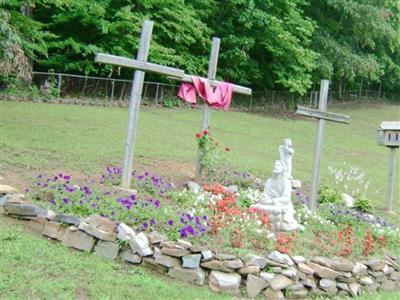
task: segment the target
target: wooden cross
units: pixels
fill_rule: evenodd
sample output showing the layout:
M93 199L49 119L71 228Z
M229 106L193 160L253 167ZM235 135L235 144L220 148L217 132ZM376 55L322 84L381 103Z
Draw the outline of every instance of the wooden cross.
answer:
M314 153L313 169L312 174L311 189L311 193L310 200L308 204L310 210L314 211L316 207L317 196L318 194L319 180L320 162L322 149L323 135L325 123L325 120L330 121L342 123L348 123L350 117L346 115L338 114L334 113L326 112L327 106L327 101L329 85L329 80L322 80L321 83L319 101L318 109L313 109L305 107L298 106L296 114L314 118L318 119L318 124L317 135Z
M134 154L134 147L136 136L136 130L142 93L145 72L151 72L169 76L174 76L180 78L184 76L184 71L147 62L154 22L146 20L143 23L137 56L136 60L112 55L102 54L96 54L95 62L111 64L135 69L130 97L129 112L129 118L125 146L125 151L122 175L122 180L121 184L122 188L129 189L131 180L132 166Z
M215 81L216 75L217 67L219 52L220 42L219 38L214 37L212 40L211 54L210 55L208 70L208 74L207 78L211 86L215 87L221 82L216 80ZM210 121L212 108L207 104L205 103L202 120L200 128L201 132L208 129ZM246 95L251 95L252 89L245 87L237 85L232 85L233 92ZM198 148L196 171L196 178L199 182L201 175L201 154ZM181 78L174 78L181 81L186 82L192 82L192 77L196 75L190 75L186 74Z

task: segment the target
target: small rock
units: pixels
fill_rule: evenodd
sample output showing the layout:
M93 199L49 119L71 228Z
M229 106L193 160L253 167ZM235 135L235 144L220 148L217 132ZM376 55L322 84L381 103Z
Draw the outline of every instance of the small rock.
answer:
M337 282L337 288L341 290L343 290L347 292L349 292L349 289L348 284L339 282L338 284Z
M261 272L260 274L260 278L269 283L274 277L276 275L273 273Z
M113 242L116 241L116 234L113 232L104 231L89 224L85 222L81 222L78 228L93 236L101 240Z
M155 258L151 257L143 257L142 260L142 266L143 266L161 274L164 274L168 272L168 268L161 264L157 263Z
M260 256L254 255L248 255L244 258L244 262L246 266L259 266L260 269L264 269L266 265L266 258Z
M210 274L209 277L209 286L211 290L219 292L221 291L224 292L231 294L239 294L239 288L241 280L241 276L235 273L231 274L229 274L213 270Z
M43 228L42 234L53 239L62 240L62 237L65 233L65 229L62 225L61 223L48 221L48 222L45 223L44 230Z
M129 250L126 250L122 252L121 257L122 260L133 264L140 264L142 260L141 256L138 255L133 253L133 252Z
M238 193L238 187L235 185L231 185L227 187L227 190L231 193L233 194Z
M207 269L216 270L228 273L232 273L233 271L232 269L228 268L223 265L223 261L215 260L210 260L212 261L203 262L202 261L201 266Z
M196 193L201 191L202 189L200 185L195 182L191 181L190 180L187 184L187 186L189 190L190 191Z
M208 251L209 249L209 247L208 246L198 245L193 245L190 249L191 252L196 253L200 253L204 251Z
M349 290L350 295L353 297L357 297L360 293L360 287L358 283L354 282L348 284Z
M243 262L239 259L236 259L232 260L227 260L223 262L223 265L228 268L235 269L239 269L243 267L244 267L244 266Z
M284 294L280 291L275 291L271 288L267 288L264 293L266 299L269 300L283 300L285 299Z
M183 263L183 268L195 269L199 268L201 258L201 254L190 254L192 255L187 255L182 257Z
M395 271L390 274L390 279L394 281L400 281L400 272Z
M306 287L313 290L317 288L317 286L314 280L310 278L308 278L301 281L301 285L302 284Z
M0 184L0 194L13 194L18 193L18 190L16 188L9 185Z
M92 227L97 229L103 231L110 233L114 233L115 231L115 223L109 219L105 217L103 217L99 215L93 215L89 217L86 222L87 223Z
M302 187L302 183L301 180L292 179L291 181L292 185L292 188L295 189L300 189Z
M59 222L64 223L70 225L79 226L81 219L75 216L66 214L57 214L53 219L54 222Z
M149 241L146 235L142 232L131 238L129 244L132 250L138 253L139 255L144 256L148 256L153 254L153 252L149 246Z
M152 244L160 243L167 240L167 237L163 234L162 234L157 231L153 231L147 235L150 242Z
M104 241L99 240L95 247L94 251L96 255L107 258L111 259L115 259L118 256L119 248L118 244L112 242Z
M118 232L117 237L119 240L126 241L130 241L136 234L132 228L131 228L127 225L123 223L120 223L118 226L117 230Z
M275 291L279 291L287 288L294 283L293 282L293 281L285 276L279 274L275 276L274 277L270 283L271 288Z
M294 256L293 255L292 260L297 264L303 263L304 264L306 260L305 259L303 256Z
M63 237L62 242L64 245L75 248L76 249L85 251L90 252L92 249L94 245L95 239L91 236L81 231L77 230L77 228L71 227L67 228Z
M192 246L193 245L189 242L181 239L178 239L177 242L177 244L185 249L190 249Z
M283 254L278 251L274 251L270 253L268 257L269 259L278 263L291 266L295 264L293 262L287 254Z
M247 266L242 268L241 268L238 270L239 274L243 275L252 274L256 274L258 275L260 271L260 267L258 266Z
M352 272L355 266L352 262L344 258L339 259L331 260L330 268L331 268L336 271L348 272Z
M285 268L288 266L285 264L280 263L270 260L271 259L266 259L265 262L266 262L266 266L277 267Z
M251 274L249 274L247 278L246 285L246 289L248 297L253 298L255 298L261 291L262 290L268 286L268 282L258 277Z
M185 256L190 254L190 251L185 249L173 248L169 248L163 247L161 251L162 251L163 254L175 257L180 257Z
M357 264L356 262L352 271L352 273L354 276L367 274L367 266L363 264L357 262Z
M273 267L269 269L272 270L270 271L276 274L281 274L282 272L282 268L280 267Z
M366 276L365 276L361 278L360 278L359 282L364 285L372 285L374 283L372 279L370 277Z
M24 198L25 198L24 194L8 194L1 197L0 198L0 207L5 205L8 202L13 203L20 204L24 202Z
M306 274L313 275L315 271L311 268L305 264L301 263L298 264L298 269L302 272Z
M385 267L388 264L385 261L377 258L373 258L365 262L365 266L366 265L371 269L374 271L382 271Z
M160 249L156 247L154 247L154 255L155 263L169 268L176 267L180 267L181 265L181 263L179 259L170 256L164 255L163 255Z
M329 293L335 293L337 290L336 286L336 282L334 280L326 279L321 279L319 283L320 288Z
M8 201L4 206L5 211L9 214L26 217L33 217L37 216L38 207L32 204L26 203L28 202L18 203L13 203Z
M198 285L203 285L205 280L205 273L201 268L195 269L186 269L179 267L176 267L169 269L168 274L171 277L176 278L183 281Z
M287 269L282 271L282 275L286 276L287 277L292 279L296 279L297 277L297 273L295 269Z
M45 226L46 219L36 217L29 220L26 225L30 228L37 232L42 232Z
M217 259L222 261L225 260L232 260L236 259L236 256L235 255L227 254L217 253L215 256Z
M329 279L333 280L337 278L340 274L338 272L331 269L312 262L311 261L308 265L310 268L314 270L316 275L321 278Z
M348 283L356 281L357 280L353 277L352 273L348 272L340 272L340 274L336 279L336 281L346 283Z
M201 256L202 254L203 261L207 261L213 258L213 253L209 250L205 250L207 251L201 251Z

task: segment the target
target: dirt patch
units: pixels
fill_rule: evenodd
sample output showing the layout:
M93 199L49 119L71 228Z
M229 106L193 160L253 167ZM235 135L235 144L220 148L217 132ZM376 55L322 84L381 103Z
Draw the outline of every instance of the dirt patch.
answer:
M79 287L75 290L76 300L86 300L90 299L90 293L88 289Z

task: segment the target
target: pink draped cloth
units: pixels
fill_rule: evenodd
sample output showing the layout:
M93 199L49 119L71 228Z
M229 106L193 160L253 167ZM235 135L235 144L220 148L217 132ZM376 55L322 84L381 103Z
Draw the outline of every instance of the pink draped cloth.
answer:
M229 107L231 102L233 89L232 88L232 84L224 82L219 82L214 91L208 80L203 78L197 77L192 77L193 84L189 83L182 83L178 92L178 96L187 102L194 104L196 103L196 93L211 107L219 109L223 109L227 111Z

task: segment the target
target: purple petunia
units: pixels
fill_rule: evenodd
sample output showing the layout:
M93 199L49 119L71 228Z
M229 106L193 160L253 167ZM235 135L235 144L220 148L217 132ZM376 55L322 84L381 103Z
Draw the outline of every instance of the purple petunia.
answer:
M62 200L64 204L69 204L70 200L69 198L63 198Z

